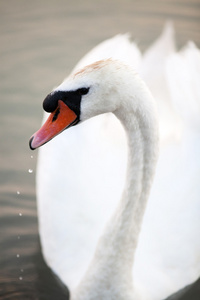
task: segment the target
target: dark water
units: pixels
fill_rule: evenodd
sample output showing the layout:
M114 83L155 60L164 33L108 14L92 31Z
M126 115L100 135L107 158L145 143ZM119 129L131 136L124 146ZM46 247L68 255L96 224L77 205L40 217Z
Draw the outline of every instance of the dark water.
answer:
M146 49L151 42L160 34L165 21L169 19L173 20L177 35L177 43L179 48L189 40L193 40L200 48L200 0L167 0L163 1L149 0L109 0L98 1L90 0L56 1L0 0L0 49L1 53L0 78L0 190L0 299L68 299L68 292L60 284L45 264L42 258L38 233L35 188L35 175L37 152L32 153L28 147L28 141L30 136L38 127L41 122L42 114L41 103L46 94L66 76L78 60L89 50L99 42L118 33L130 32L142 50ZM199 282L194 286L190 287L175 299L200 299Z

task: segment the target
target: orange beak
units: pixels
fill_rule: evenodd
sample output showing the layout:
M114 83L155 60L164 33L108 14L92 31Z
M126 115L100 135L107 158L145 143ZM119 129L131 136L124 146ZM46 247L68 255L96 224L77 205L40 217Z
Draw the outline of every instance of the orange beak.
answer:
M65 129L75 124L76 124L78 118L74 111L71 110L63 101L59 100L58 102L58 106L54 112L52 112L44 124L30 139L29 144L31 149L33 150L41 146L49 141L54 137L60 133Z

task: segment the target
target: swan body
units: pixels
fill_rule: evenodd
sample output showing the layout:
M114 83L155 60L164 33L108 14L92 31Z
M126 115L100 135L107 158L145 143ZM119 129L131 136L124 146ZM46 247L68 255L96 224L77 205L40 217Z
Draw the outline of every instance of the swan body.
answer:
M86 290L86 299L90 299L88 293L92 289L87 286L91 280L82 280L85 273L89 279L95 271L94 279L102 274L97 267L88 271L88 266L94 258L95 249L99 239L117 208L125 181L127 158L127 137L118 119L111 114L103 114L91 119L76 127L63 132L49 143L40 149L37 174L37 193L40 233L44 256L48 264L54 271L72 291L72 297L80 300ZM180 121L177 113L168 99L175 92L172 86L168 87L166 83L168 76L165 72L166 57L174 53L174 43L169 29L153 46L152 50L146 53L143 59L136 45L129 43L126 36L119 36L102 44L85 57L73 71L71 76L86 65L99 59L110 58L118 42L124 47L118 57L115 49L115 59L119 58L127 64L138 67L138 71L148 84L157 102L160 100L158 107L160 119L161 135L161 148L156 175L145 214L135 255L134 262L130 263L134 280L134 286L126 289L138 299L163 299L180 288L196 279L199 273L199 265L198 254L200 249L196 241L194 245L189 239L196 240L199 233L196 228L200 228L197 217L195 222L191 222L194 209L198 213L199 203L197 186L198 165L194 168L194 161L190 155L191 148L195 148L192 144L185 157L180 158L184 143L174 139L173 126L177 128L175 136L180 133L179 127ZM153 78L149 75L152 70L151 66L157 57L156 52L161 51L162 47L165 54L160 59L160 84L167 97L158 89ZM186 201L182 189L182 178L177 181L181 174L187 174L189 164L193 186L188 186L188 199L192 187L195 194L194 201ZM93 281L94 286L92 290L99 295L99 288ZM66 89L65 82L55 90ZM169 115L171 127L166 126ZM103 299L112 299L110 295L104 297ZM165 44L170 45L166 52ZM183 210L189 213L178 214ZM184 186L188 185L186 176ZM114 295L114 286L110 291ZM125 52L126 61L122 59ZM185 146L189 143L185 138ZM198 139L194 138L194 145ZM127 53L133 53L132 57ZM184 164L188 159L188 165ZM98 265L95 261L93 266ZM193 135L189 134L188 139Z

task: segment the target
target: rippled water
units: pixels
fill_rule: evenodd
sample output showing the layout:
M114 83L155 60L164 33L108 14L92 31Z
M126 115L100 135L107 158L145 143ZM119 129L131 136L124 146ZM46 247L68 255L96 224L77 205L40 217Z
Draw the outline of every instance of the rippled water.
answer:
M54 1L0 0L0 47L1 51L0 84L1 95L0 122L1 126L0 135L0 299L67 299L68 293L55 278L45 264L42 258L38 234L35 189L35 176L37 152L33 156L28 147L29 138L41 122L42 114L41 104L46 94L66 76L78 60L89 50L99 42L118 33L130 32L142 50L146 49L151 42L159 35L166 20L170 19L174 21L177 37L178 47L183 46L190 38L200 47L200 4L198 0L153 1L143 0L139 1L123 0L105 0L101 1L85 0L66 1L62 0Z

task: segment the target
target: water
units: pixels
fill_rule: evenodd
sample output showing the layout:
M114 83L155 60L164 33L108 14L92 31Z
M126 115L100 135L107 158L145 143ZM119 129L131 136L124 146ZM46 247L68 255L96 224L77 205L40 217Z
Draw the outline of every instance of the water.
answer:
M42 101L55 85L59 84L83 55L99 42L118 33L130 32L137 42L142 50L146 49L151 42L159 35L166 19L173 19L177 35L177 43L180 48L191 38L200 48L200 4L198 0L151 1L111 0L96 1L90 0L83 1L79 0L70 1L62 0L54 1L0 0L0 40L1 58L0 79L1 98L0 121L0 227L0 299L67 299L68 292L52 274L44 262L41 253L38 232L35 189L35 178L37 151L33 156L28 147L29 137L37 130L42 118Z

